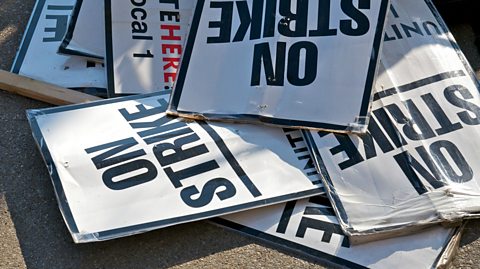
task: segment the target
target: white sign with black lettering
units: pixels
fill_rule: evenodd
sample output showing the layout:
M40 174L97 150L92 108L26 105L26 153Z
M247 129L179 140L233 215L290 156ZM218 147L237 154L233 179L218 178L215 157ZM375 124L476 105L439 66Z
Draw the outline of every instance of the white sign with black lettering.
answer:
M457 238L458 230L443 228L439 226L428 229L413 235L383 240L356 246L351 246L347 237L343 233L327 198L315 196L309 199L294 201L233 214L214 219L215 223L225 226L256 238L264 240L303 254L327 263L332 263L347 268L404 268L429 269L434 268L443 263L444 258L449 258L452 253L446 250L450 248L454 250L453 244Z
M105 54L104 9L104 1L98 0L77 0L71 16L67 31L58 50L59 53L67 55L81 56L92 60L102 62Z
M378 54L381 46L383 28L389 0L374 1L368 0L318 1L268 0L227 1L199 0L196 7L183 58L168 113L186 117L219 120L259 122L278 126L311 128L345 132L365 132L369 114L369 107Z
M323 189L318 174L312 172L313 162L308 156L308 149L302 144L301 132L257 126L243 125L209 124L205 122L184 121L166 116L165 112L170 95L165 92L146 95L115 99L79 105L29 111L29 119L33 132L50 172L62 212L76 243L110 239L186 222L202 219L321 193Z
M13 65L11 71L15 73L61 86L69 88L97 88L96 90L106 89L106 83L105 69L101 64L89 61L76 57L71 57L57 54L57 51L67 30L68 20L74 6L75 0L38 0L34 9L20 47Z
M161 0L157 1L135 0L105 0L106 60L109 96L130 94L149 93L165 90L173 88L184 47L183 47L196 0Z
M333 134L322 132L306 133L328 189L328 193L346 234L359 241L373 239L407 231L421 225L447 221L457 221L463 218L477 216L480 211L480 138L480 88L474 74L430 0L392 0L392 7L387 23L381 65L376 83L372 115L367 134L361 136Z

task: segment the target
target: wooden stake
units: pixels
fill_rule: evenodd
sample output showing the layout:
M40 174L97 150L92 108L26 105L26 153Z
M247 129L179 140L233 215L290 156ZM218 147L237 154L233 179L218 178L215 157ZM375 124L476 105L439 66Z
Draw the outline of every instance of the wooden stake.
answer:
M56 105L62 105L82 103L98 100L102 100L102 98L86 94L47 83L36 80L9 72L0 69L0 89L37 100Z

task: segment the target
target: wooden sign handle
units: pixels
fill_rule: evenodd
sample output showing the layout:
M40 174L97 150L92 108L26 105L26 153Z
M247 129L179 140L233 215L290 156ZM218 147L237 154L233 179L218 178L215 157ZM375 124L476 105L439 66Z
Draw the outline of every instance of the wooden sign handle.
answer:
M43 82L26 77L2 70L0 70L0 89L13 93L55 105L62 105L82 103L98 100L102 100L102 98L68 89L44 82Z

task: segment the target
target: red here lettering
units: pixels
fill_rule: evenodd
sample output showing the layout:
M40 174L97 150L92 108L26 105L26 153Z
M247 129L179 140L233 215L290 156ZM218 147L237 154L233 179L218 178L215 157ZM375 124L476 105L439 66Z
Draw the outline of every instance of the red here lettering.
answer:
M176 78L176 72L170 72L168 73L164 73L164 79L165 83L168 83L169 82L173 84Z
M168 30L168 35L163 35L161 36L161 40L181 40L181 36L175 36L175 31L181 30L180 29L180 25L162 25L160 26L161 30Z
M176 58L164 57L163 60L165 64L163 69L166 70L170 68L171 67L175 68L173 69L178 69L178 65L180 60L180 58Z
M167 52L172 53L181 54L182 52L182 45L178 44L162 44L162 54L166 54Z

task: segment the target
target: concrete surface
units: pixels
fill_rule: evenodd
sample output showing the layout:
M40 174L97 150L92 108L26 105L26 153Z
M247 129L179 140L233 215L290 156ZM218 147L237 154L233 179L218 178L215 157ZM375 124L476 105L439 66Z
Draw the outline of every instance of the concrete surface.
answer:
M49 105L0 91L0 268L170 268L323 268L321 265L307 258L289 253L214 226L206 222L198 222L164 229L140 235L101 243L77 245L73 244L57 206L49 176L40 155L35 146L25 115L25 109L45 107ZM0 68L9 71L35 0L0 0ZM461 248L453 264L453 268L480 268L480 221L471 221L461 242ZM480 57L476 48L471 45L473 35L468 25L453 25L452 29L457 37L476 70L480 71Z

